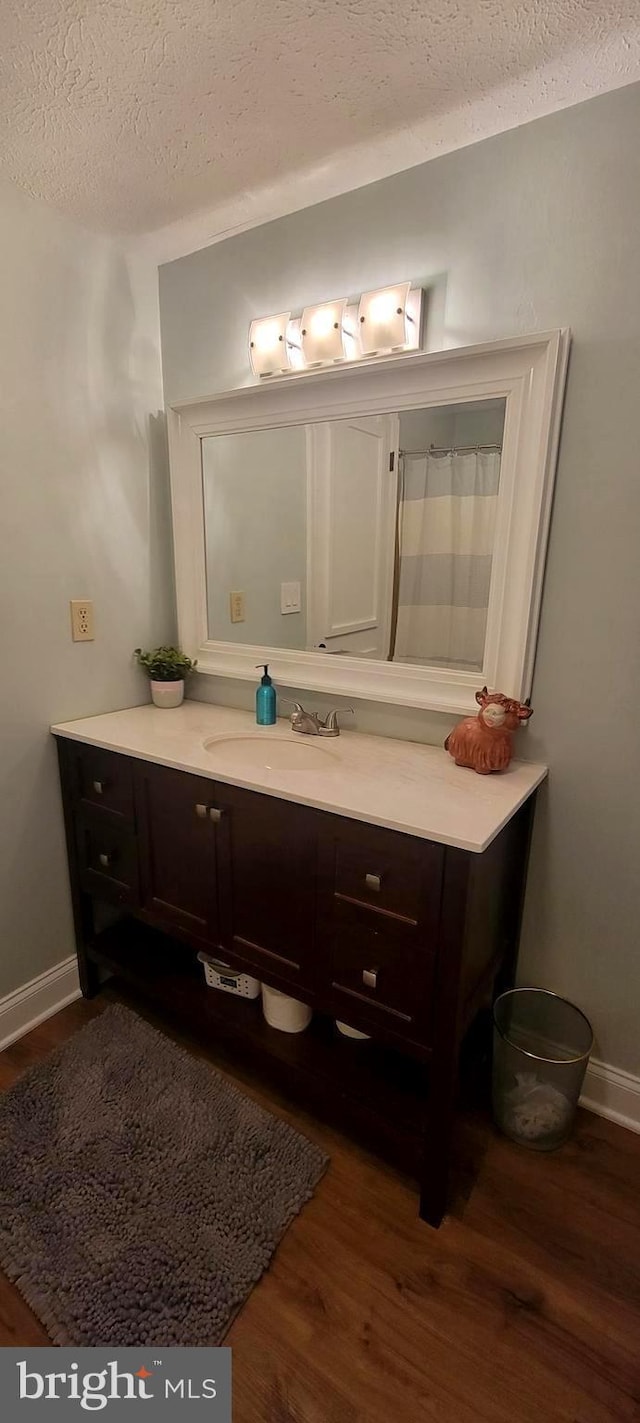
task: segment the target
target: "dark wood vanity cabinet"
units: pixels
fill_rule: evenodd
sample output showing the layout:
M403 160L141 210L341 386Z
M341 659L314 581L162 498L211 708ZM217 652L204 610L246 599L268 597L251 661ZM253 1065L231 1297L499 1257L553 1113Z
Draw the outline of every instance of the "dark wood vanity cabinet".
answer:
M437 1226L446 1208L451 1132L461 1043L480 1009L489 1003L497 979L509 983L515 964L533 801L532 795L483 854L475 854L60 737L58 741L81 985L87 997L98 991L105 969L128 980L141 992L203 1029L227 1053L241 1054L326 1116L354 1131L420 1178L422 1217ZM203 949L309 1003L315 1010L311 1027L301 1035L282 1034L265 1023L258 1003L207 990L196 954ZM355 1042L336 1032L335 1018L369 1034L369 1042Z
M133 765L139 850L141 908L152 921L184 931L207 947L216 946L219 940L221 920L216 825L213 818L215 802L214 787L209 780L141 760Z
M314 997L316 986L317 948L316 901L317 814L300 805L221 784L215 784L215 801L221 817L217 825L217 859L221 889L221 911L219 945L228 961L251 970L255 976L268 979L276 987L303 998Z

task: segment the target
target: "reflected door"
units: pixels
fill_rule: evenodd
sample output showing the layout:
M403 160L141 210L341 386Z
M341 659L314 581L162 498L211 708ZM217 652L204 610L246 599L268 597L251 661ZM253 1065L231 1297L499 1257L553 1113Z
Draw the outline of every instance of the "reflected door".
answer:
M307 632L309 649L386 660L390 657L397 514L399 422L397 416L361 417L308 426Z

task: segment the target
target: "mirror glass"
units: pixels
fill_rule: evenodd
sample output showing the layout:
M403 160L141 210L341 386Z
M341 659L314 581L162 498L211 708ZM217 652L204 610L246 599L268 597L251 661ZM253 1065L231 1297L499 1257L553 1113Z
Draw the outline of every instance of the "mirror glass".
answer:
M482 669L490 588L505 411L505 400L491 400L206 437L202 441L202 460L209 639L472 671Z

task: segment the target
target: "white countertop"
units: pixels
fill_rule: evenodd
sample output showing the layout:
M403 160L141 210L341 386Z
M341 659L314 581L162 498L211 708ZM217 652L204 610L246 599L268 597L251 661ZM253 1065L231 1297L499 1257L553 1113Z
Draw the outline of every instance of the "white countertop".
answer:
M482 852L546 776L545 765L514 760L506 772L485 776L456 766L444 749L347 731L334 739L299 736L301 740L330 749L326 770L282 770L248 767L239 773L221 772L203 743L207 738L256 734L287 739L292 735L289 721L281 719L274 727L258 728L251 713L188 700L180 708L169 710L147 705L52 726L54 734L252 790L474 852Z

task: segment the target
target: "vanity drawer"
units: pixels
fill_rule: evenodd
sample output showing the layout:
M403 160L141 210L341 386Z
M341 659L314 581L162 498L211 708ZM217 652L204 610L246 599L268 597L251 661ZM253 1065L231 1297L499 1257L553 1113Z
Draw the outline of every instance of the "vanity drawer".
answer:
M397 920L380 917L374 919L356 906L345 904L336 907L328 943L327 966L329 972L331 998L339 1017L356 1025L377 1025L408 1039L428 1045L430 1040L432 997L435 957L430 947L425 945L415 927Z
M69 755L74 797L84 806L95 806L119 816L133 824L134 815L132 764L127 757L98 748L69 742Z
M113 817L106 816L98 811L78 811L76 818L76 836L81 886L88 892L117 903L135 906L139 904L139 886L137 840L132 828Z
M392 831L355 822L342 822L333 834L333 847L328 866L333 894L337 900L366 907L383 917L393 917L415 926L424 915L425 896L438 891L442 873L443 851L441 846Z

